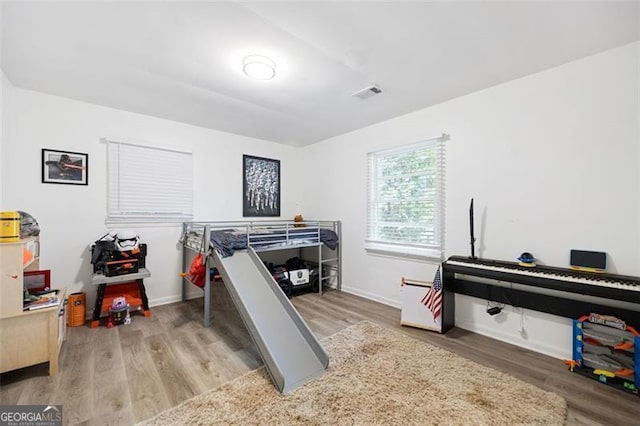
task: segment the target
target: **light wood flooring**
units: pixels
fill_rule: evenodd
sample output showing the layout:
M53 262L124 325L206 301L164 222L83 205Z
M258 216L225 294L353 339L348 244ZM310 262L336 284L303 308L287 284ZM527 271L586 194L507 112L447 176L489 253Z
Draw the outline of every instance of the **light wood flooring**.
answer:
M181 402L263 365L222 284L216 283L213 300L212 328L202 328L202 299L153 307L151 317L133 316L132 325L122 325L112 329L80 327L68 328L60 359L60 374L47 377L47 363L0 375L0 404L62 404L65 424L107 425L127 425L146 419ZM321 297L316 294L299 295L291 300L318 338L323 338L365 319L402 331L418 339L437 345L469 359L504 372L565 397L569 406L568 425L640 425L640 398L614 389L568 371L562 361L456 328L445 335L399 326L400 310L345 293L330 290Z

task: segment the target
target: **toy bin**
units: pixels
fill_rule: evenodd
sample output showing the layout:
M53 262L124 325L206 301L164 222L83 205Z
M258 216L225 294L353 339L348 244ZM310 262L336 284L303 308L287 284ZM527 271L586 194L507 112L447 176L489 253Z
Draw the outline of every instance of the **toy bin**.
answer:
M69 295L68 300L68 321L67 325L71 327L81 326L85 323L86 313L86 294L83 292L77 292Z

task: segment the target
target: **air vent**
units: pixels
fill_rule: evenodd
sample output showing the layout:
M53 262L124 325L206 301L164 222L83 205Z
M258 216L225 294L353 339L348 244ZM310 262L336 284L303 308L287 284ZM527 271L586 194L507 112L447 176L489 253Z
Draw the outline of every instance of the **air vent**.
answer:
M375 85L374 85L367 87L356 92L351 95L358 98L364 100L378 94L382 93L382 89Z

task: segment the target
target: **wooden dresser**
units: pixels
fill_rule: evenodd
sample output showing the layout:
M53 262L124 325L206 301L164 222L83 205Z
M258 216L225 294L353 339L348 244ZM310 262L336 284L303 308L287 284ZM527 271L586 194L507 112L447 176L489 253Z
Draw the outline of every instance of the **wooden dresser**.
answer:
M5 242L0 244L0 373L49 361L49 374L58 373L58 357L65 336L66 322L65 289L60 289L58 295L61 303L57 306L30 311L23 311L23 271L39 269L40 246L38 237L28 237L14 243ZM25 252L30 253L28 262L23 261Z

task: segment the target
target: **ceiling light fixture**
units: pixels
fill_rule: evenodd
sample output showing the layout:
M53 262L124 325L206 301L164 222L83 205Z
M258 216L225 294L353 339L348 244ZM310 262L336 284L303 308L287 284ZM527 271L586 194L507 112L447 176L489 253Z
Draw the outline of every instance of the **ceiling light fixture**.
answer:
M267 57L260 55L251 55L243 58L243 72L250 78L261 80L269 80L274 78L276 74L276 66L274 61Z

